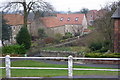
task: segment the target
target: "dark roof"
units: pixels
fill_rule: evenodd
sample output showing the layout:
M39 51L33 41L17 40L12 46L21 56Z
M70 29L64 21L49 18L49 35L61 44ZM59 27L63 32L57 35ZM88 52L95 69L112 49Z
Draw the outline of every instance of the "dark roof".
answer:
M112 18L120 18L120 7L118 7L112 16Z

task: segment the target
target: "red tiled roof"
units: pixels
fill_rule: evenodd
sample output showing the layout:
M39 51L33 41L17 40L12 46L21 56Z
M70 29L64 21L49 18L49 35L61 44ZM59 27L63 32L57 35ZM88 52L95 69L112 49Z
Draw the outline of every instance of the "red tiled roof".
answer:
M65 25L69 24L73 24L74 26L74 24L78 25L76 24L81 25L84 18L84 14L57 14L57 17L44 17L40 19L42 20L44 25L47 27L53 27ZM74 20L77 18L78 18L78 21ZM63 20L62 21L59 19L63 18ZM68 17L70 19L68 22Z
M44 17L42 18L41 19L43 23L46 27L53 27L65 25L59 21L56 17Z
M19 14L6 14L4 15L3 16L3 17L6 21L7 19L7 24L14 25L24 24L24 16L23 16Z
M16 26L17 25L23 25L24 23L24 16L23 16L19 14L4 14L3 17L7 22L7 24ZM28 20L28 25L30 23Z

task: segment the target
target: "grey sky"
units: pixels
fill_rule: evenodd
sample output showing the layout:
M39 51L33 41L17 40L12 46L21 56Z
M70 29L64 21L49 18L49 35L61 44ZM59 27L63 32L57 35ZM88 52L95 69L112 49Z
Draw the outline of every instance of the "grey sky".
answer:
M56 9L54 10L61 11L70 11L68 10L73 11L78 11L83 8L88 8L90 10L95 9L99 10L100 8L105 6L105 5L115 1L120 1L118 0L44 0L50 3L52 5L54 5L52 6ZM0 3L8 1L6 0L0 0ZM9 1L13 1L14 0L10 0Z
M105 6L107 4L115 1L119 1L117 0L46 0L49 2L52 4L53 4L53 5L56 9L57 10L62 11L60 10L64 11L68 11L69 10L74 11L78 11L83 8L87 8L91 10L91 9L95 9L99 10L100 8Z

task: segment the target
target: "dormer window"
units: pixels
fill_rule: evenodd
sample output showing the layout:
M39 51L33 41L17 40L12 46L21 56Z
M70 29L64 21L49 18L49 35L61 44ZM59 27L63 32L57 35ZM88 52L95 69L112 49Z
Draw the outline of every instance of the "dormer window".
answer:
M76 16L75 21L78 21L78 17L77 18Z
M63 21L63 17L62 18L61 16L60 21Z
M67 21L70 21L70 17L68 17Z

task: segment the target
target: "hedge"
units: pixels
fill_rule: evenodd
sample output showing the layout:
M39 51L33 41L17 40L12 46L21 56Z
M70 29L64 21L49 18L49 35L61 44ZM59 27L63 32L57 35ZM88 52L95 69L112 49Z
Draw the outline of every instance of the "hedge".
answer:
M110 54L102 53L88 53L84 55L86 56L85 57L98 58L120 58L120 53L108 53Z
M10 45L8 46L2 47L2 53L5 54L22 54L26 53L26 49L25 49L24 45Z

